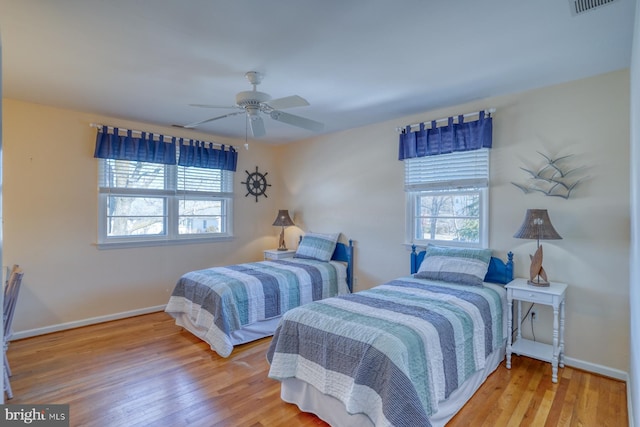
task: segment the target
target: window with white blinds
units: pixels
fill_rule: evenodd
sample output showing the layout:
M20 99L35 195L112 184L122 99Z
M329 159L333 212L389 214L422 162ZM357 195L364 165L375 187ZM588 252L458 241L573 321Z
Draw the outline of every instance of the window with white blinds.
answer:
M232 237L233 172L221 170L158 164L125 160L99 159L99 221L98 244L107 247L118 246L166 244L172 242L185 242Z
M473 187L487 187L489 180L489 149L480 149L471 151L457 152L433 156L417 157L404 160L405 172L405 191L433 189L466 188Z
M488 243L488 198L489 176L489 149L482 149L432 156L404 159L405 173L405 190L407 198L406 243L424 245L429 243L477 247L486 247Z

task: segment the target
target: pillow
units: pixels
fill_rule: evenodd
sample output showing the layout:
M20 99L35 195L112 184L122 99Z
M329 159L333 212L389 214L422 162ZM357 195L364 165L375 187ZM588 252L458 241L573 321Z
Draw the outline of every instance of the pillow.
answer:
M425 257L414 277L419 278L445 281L464 285L481 286L487 272L491 257L491 249L485 249L463 248L443 247L429 245L426 250Z
M331 258L335 249L340 233L330 234L314 233L310 232L303 236L302 240L299 245L294 256L296 258L314 259L321 261L329 261Z

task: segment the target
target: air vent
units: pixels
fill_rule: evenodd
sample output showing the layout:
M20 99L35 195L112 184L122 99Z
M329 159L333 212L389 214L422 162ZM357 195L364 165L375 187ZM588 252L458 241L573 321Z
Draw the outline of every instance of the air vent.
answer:
M619 0L569 0L572 15L576 16L597 8L610 4Z

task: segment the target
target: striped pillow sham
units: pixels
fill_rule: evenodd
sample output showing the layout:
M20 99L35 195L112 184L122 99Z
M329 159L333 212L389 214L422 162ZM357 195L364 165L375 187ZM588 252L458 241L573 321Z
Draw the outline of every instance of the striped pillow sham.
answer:
M302 240L299 245L294 256L296 258L313 259L321 261L329 261L331 258L335 249L340 233L331 234L315 233L309 232L303 236Z
M486 249L464 248L442 247L433 245L429 245L426 250L426 253L418 271L413 277L418 278L445 281L464 285L481 286L486 275L491 257L491 249Z

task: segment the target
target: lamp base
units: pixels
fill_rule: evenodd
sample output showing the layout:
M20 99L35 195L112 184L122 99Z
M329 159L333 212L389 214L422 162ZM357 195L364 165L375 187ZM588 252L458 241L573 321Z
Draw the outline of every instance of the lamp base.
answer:
M281 229L281 231L279 237L279 245L277 249L279 251L284 251L288 250L286 246L286 245L284 237L284 225Z
M527 283L530 285L540 287L548 287L551 285L548 281L546 272L542 266L543 257L543 253L542 246L538 245L537 250L533 256L530 256L531 260L530 273L530 279Z
M548 287L550 286L550 282L542 280L538 281L532 280L528 280L527 282L529 285L541 287Z

